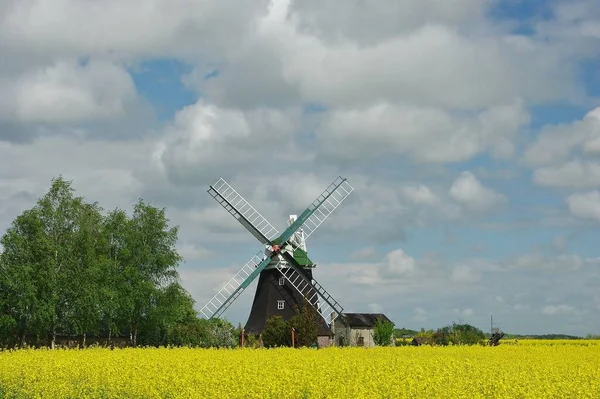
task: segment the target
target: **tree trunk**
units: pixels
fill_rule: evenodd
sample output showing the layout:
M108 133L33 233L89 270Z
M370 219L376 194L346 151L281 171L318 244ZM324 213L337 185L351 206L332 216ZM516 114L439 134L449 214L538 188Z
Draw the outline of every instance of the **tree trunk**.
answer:
M51 349L55 350L56 334L56 330L57 329L53 328L52 338L51 345Z
M84 333L83 336L83 348L87 347L86 346L86 333Z
M137 347L137 336L138 332L137 327L134 331L133 340L133 346L136 347Z

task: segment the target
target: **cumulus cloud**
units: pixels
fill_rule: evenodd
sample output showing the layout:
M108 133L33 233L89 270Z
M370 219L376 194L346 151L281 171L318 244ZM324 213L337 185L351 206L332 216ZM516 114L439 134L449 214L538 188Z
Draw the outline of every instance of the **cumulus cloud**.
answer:
M39 0L25 2L13 0L3 1L4 9L0 17L0 47L20 56L25 52L33 55L28 58L38 59L53 54L63 56L109 54L126 58L175 56L195 58L209 53L214 54L236 45L252 25L256 17L265 13L269 0L235 2L236 12L231 12L231 2L207 0L200 2L189 0L178 0L175 6L172 1L158 0L143 4L133 0L109 0L101 3L60 0L50 2Z
M29 123L48 123L55 124L108 119L122 116L136 101L136 90L130 75L122 67L110 62L99 60L91 60L84 64L73 61L58 61L45 67L25 72L16 79L0 78L0 89L4 94L0 100L0 117L8 120Z
M317 131L320 153L329 158L334 157L346 160L369 160L377 157L395 155L404 155L418 162L435 163L448 163L465 161L480 153L488 150L499 157L510 157L513 152L512 140L520 127L529 122L529 116L522 103L520 102L488 109L473 117L460 117L442 109L429 107L395 106L388 103L380 103L364 108L341 109L328 113Z
M507 198L503 195L493 190L482 185L472 172L464 171L454 182L449 191L450 196L467 208L476 211L486 211L494 208L506 202Z
M598 153L600 141L600 107L587 113L582 120L578 120L566 125L552 126L545 127L525 153L524 158L525 163L534 167L533 179L538 185L558 187L594 187L600 185L600 164L593 159L594 155Z
M371 246L370 247L366 247L355 251L351 254L351 257L357 259L362 259L374 257L377 253L377 249L375 247Z
M298 157L287 157L286 151L290 148L291 143L290 139L294 128L294 114L287 115L282 111L266 109L245 112L235 109L220 108L201 100L194 104L184 108L176 114L173 122L167 127L164 135L154 153L154 158L159 168L173 181L178 183L209 182L201 177L210 174L211 179L220 174L227 174L250 165L258 171L257 162L264 167L273 162L294 160ZM268 148L278 147L278 151L269 152ZM262 151L268 152L262 157L257 155Z
M480 280L481 276L479 272L471 266L464 265L460 265L455 267L452 271L452 276L451 274L452 281L459 283L474 283Z
M386 257L387 264L386 265L385 272L396 277L400 276L414 272L416 267L416 263L415 259L408 255L401 249L397 249L387 254Z
M586 193L575 193L570 195L566 200L569 210L574 216L585 219L591 219L600 222L600 190L594 190Z
M407 186L402 189L404 195L412 201L417 204L425 204L429 205L437 203L438 199L436 195L432 192L428 186L421 184L417 186Z
M570 93L571 66L561 62L556 49L526 37L497 36L491 31L465 34L450 26L432 23L417 27L410 33L396 32L394 36L374 38L368 44L361 44L353 34L341 33L335 42L327 41L314 29L302 29L302 15L289 14L288 2L275 2L269 13L260 23L255 41L249 40L247 45L255 48L257 44L268 49L258 52L273 51L279 55L277 62L270 58L270 64L279 65L282 72L274 74L274 86L293 85L304 99L329 105L359 107L375 102L387 102L395 104L408 101L420 105L475 109L503 104L519 96L532 101L543 101ZM207 82L208 89L219 85L219 80L237 79L225 72L217 79ZM357 19L365 15L359 8L350 8ZM234 101L238 91L232 91L226 95L230 102ZM262 65L250 65L253 73L259 73ZM337 20L340 11L335 11L328 20ZM409 8L422 6L417 2L411 2ZM372 31L373 20L364 30ZM401 10L404 15L411 14L406 10ZM479 90L483 84L488 90ZM241 93L242 99L250 93Z

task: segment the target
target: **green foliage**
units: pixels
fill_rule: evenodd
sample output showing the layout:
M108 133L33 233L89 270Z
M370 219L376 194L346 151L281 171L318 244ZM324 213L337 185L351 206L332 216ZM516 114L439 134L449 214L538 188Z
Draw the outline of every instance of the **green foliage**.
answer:
M397 338L401 338L410 336L411 337L417 336L418 332L417 330L413 330L404 328L399 328L401 329L394 329L394 336Z
M389 346L393 344L394 332L394 324L389 321L384 321L383 318L378 318L373 328L373 340L377 346Z
M244 347L249 348L259 348L260 346L260 341L258 337L254 334L248 334L245 338Z
M296 308L296 315L291 318L288 323L288 329L294 328L295 332L295 346L300 347L307 346L311 346L317 342L318 328L318 319L321 317L314 306L313 306L304 298L302 306L300 309Z
M164 209L156 208L140 200L135 204L131 218L122 210L116 209L105 214L97 203L86 203L82 197L75 196L71 183L60 177L52 180L50 190L30 209L25 211L15 219L0 240L4 251L0 255L0 346L24 345L28 342L53 345L56 335L85 337L101 335L110 338L127 333L134 344L153 345L163 345L176 343L215 346L233 346L236 342L234 328L228 322L199 320L193 308L194 303L191 297L178 283L177 267L182 259L175 249L178 227L170 227Z
M291 331L287 322L280 316L273 316L268 318L266 322L265 327L262 333L262 339L264 347L272 347L291 346Z
M433 334L434 342L438 345L471 345L482 344L485 339L485 335L482 330L468 324L458 324L453 322L451 325L440 328Z

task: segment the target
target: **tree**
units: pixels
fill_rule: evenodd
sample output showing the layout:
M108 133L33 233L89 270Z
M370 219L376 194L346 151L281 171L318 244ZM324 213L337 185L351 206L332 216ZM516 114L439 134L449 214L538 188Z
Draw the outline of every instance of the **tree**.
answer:
M42 344L49 338L53 348L58 334L83 337L84 346L88 335L107 335L110 341L112 336L129 332L132 345L137 345L139 334L145 344L162 345L171 342L183 331L188 343L194 340L200 345L213 346L230 346L236 341L233 327L228 322L199 320L193 308L193 300L178 282L177 267L182 259L176 251L178 228L170 226L164 210L153 207L140 199L134 207L132 218L118 208L104 216L98 203L86 203L82 197L76 196L70 182L59 177L53 179L49 191L39 199L33 208L25 211L15 219L0 240L2 247L0 254L0 346L24 345L28 339Z
M291 346L291 332L288 323L280 316L273 316L268 318L266 322L265 327L262 333L262 340L265 347Z
M152 310L152 299L156 294L156 289L178 279L176 267L182 259L175 249L178 231L177 227L169 228L164 209L155 208L139 200L134 207L133 217L126 224L124 230L126 247L128 247L127 255L124 260L123 274L124 280L120 286L126 295L121 302L130 332L130 337L133 345L137 347L137 337L141 326Z
M238 345L236 331L235 327L228 321L224 319L215 318L209 320L210 332L211 340L212 338L211 346L219 348L224 347L230 348Z
M65 273L70 282L67 288L67 312L65 316L65 323L66 329L77 335L83 336L83 345L85 346L88 333L97 334L101 325L102 311L101 292L100 288L103 282L102 274L106 272L103 268L106 256L105 247L103 240L101 208L95 203L93 204L81 204L76 213L76 226L73 241L73 264Z
M454 322L452 324L438 329L433 336L436 344L441 345L472 345L482 343L485 338L485 334L479 329L468 324L458 324Z
M2 292L10 297L7 312L16 324L16 329L22 345L28 333L44 337L49 331L52 338L50 346L54 347L57 330L66 328L66 317L72 308L73 302L68 300L68 291L76 284L70 272L76 262L75 249L75 237L77 225L77 215L82 207L82 199L74 196L70 183L60 177L52 180L50 189L44 197L40 198L34 207L18 216L2 238L4 250L2 254L4 273Z
M47 257L47 249L44 233L44 228L37 209L33 209L24 212L15 219L0 240L4 249L0 257L0 302L2 313L2 332L7 335L1 340L8 344L12 342L24 345L28 333L38 336L45 333L44 298L40 296L39 283L42 278L41 267Z
M379 317L376 322L373 328L373 340L377 346L388 346L393 343L394 331L394 324L390 321L384 321L383 318Z
M314 306L312 306L304 297L303 303L301 308L296 307L296 314L289 321L288 325L290 330L294 327L295 333L295 346L301 347L304 346L310 346L317 342L318 328L318 319L321 317Z

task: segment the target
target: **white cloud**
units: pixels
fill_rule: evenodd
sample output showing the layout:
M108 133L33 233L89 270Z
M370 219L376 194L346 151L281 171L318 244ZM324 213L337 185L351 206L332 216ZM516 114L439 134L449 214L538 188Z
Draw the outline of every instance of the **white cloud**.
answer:
M386 256L386 267L385 272L395 277L401 276L407 274L413 273L416 267L416 263L415 259L408 255L401 249L397 249L388 253Z
M468 209L475 211L485 211L493 209L506 202L507 198L503 195L493 190L482 185L472 172L464 171L453 183L449 191L450 196Z
M435 17L447 4L437 6L436 11L428 9L426 14L434 16L434 20L415 18L412 24L399 24L394 12L369 19L358 25L353 22L386 5L370 6L367 12L358 7L344 5L344 13L330 3L325 11L317 9L309 11L303 5L298 13L289 14L288 1L274 2L267 16L259 21L256 35L243 42L244 47L231 55L232 64L247 65L248 69L236 67L226 68L218 78L199 83L203 92L214 94L225 104L246 104L253 92L245 89L255 87L243 80L246 75L258 76L260 81L265 81L267 76L273 77L268 89L258 94L255 103L273 102L273 92L286 93L306 101L350 108L366 108L375 103L408 104L456 109L478 109L502 105L521 97L530 103L576 95L573 65L561 56L561 49L530 37L505 34L488 23L480 23L475 30L463 25L460 29L452 25L451 19ZM423 3L412 1L396 11L406 17L424 12ZM262 63L248 58L249 52L264 55ZM383 19L389 21L388 29L378 22Z
M424 204L429 205L437 203L438 199L434 193L426 185L420 184L417 186L408 186L403 188L402 190L405 196L415 203L418 204Z
M583 162L579 160L574 160L557 167L543 167L539 168L534 171L534 181L538 184L545 186L566 187L594 187L600 185L600 163L594 162Z
M251 166L256 170L276 162L298 159L298 157L286 157L291 143L290 139L294 128L294 113L287 114L277 110L262 109L245 112L238 110L220 108L201 100L195 104L185 107L176 114L173 122L168 127L154 154L156 165L172 180L178 183L200 181L210 183L201 177L209 174L211 180L218 175L229 175L233 172ZM278 147L279 151L271 152L262 157L256 155L260 151L264 151L273 146Z
M0 89L4 94L0 100L0 118L29 123L67 123L115 118L123 115L135 102L137 98L135 86L129 74L121 66L101 60L91 60L83 66L74 61L58 61L46 67L28 71L21 75L16 80L0 77Z
M185 261L189 261L194 260L203 259L211 255L213 253L207 249L194 244L184 244L178 246L177 250L179 254L183 257Z
M594 190L586 193L576 193L567 197L566 201L570 211L574 216L585 219L592 219L600 222L600 190Z
M470 266L464 265L460 265L453 268L451 277L453 282L462 283L475 283L481 279L481 275L479 271Z
M524 159L527 164L534 166L554 165L563 163L569 159L572 155L573 150L586 146L593 150L595 141L600 137L600 107L587 113L582 120L576 120L569 124L561 125L553 125L545 126L537 137L534 143L525 152Z
M538 251L534 251L520 255L506 262L506 267L510 269L541 269L550 271L555 270L553 271L577 270L585 266L593 263L577 254L567 253L563 253L557 256L545 256Z
M368 3L358 2L349 3L343 0L291 0L290 11L297 21L301 32L309 32L331 44L342 39L347 38L363 45L372 44L402 34L408 33L429 24L439 24L447 26L467 26L471 24L483 22L485 2L481 0L460 0L450 3L443 0L379 0Z
M529 122L529 115L523 107L523 103L519 101L513 104L500 106L486 110L473 117L460 117L442 109L429 107L397 106L386 103L376 103L364 108L341 108L327 114L322 124L318 127L317 136L320 151L327 159L332 157L344 160L369 160L377 157L395 155L404 155L418 162L433 163L449 163L465 161L482 152L489 150L495 155L505 157L512 155L513 150L512 141L519 128Z
M550 316L566 314L572 313L575 309L575 308L569 305L564 304L561 304L557 305L550 305L546 306L542 309L542 313L545 315L549 315Z
M374 257L377 253L377 249L373 246L369 246L355 251L350 255L353 258L358 259L362 259Z
M524 158L525 163L534 167L533 179L535 183L543 186L564 187L595 187L600 185L600 164L592 158L600 149L600 108L596 108L586 114L582 120L578 120L566 125L552 126L545 127L525 153Z
M157 57L177 55L195 58L208 53L214 54L236 45L252 25L256 17L266 12L267 0L246 1L235 4L236 12L231 12L231 2L206 0L202 1L179 0L175 3L167 0L155 0L142 4L134 0L106 0L101 3L72 0L58 0L50 2L42 0L22 1L9 0L0 18L0 46L16 54L30 53L39 58L53 53L65 56L107 54L128 58L133 57Z

